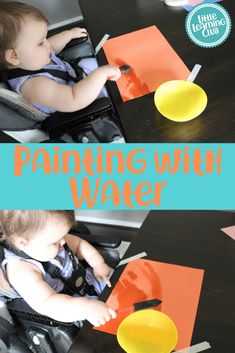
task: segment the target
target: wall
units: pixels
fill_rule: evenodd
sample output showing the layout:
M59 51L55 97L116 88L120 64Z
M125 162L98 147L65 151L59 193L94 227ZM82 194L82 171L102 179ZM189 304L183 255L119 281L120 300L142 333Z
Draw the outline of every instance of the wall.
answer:
M35 0L20 0L23 2L31 5L36 7L42 11L48 18L50 23L50 29L59 26L65 25L65 24L81 20L82 19L81 12L78 4L78 0L39 0L41 1Z
M93 223L106 224L114 225L131 227L136 228L140 228L149 211L112 211L107 210L97 211L88 210L86 211L76 211L76 216L80 221L84 221Z

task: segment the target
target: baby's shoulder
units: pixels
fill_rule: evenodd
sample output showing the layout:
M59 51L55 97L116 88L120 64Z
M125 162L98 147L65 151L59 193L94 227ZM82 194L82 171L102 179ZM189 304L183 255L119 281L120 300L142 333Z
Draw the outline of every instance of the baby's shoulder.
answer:
M53 86L57 83L51 79L51 78L43 76L34 76L29 78L22 84L21 88L21 92L24 97L31 103L34 104L36 101L36 103L42 99L43 99L48 95L50 95L51 90Z

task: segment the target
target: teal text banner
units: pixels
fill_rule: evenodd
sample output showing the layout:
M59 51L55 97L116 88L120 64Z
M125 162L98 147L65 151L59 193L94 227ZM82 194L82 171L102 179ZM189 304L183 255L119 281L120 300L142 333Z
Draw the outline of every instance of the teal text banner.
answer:
M0 172L1 184L0 209L7 209L117 209L231 209L235 210L235 170L234 166L235 144L90 144L1 144L0 149Z

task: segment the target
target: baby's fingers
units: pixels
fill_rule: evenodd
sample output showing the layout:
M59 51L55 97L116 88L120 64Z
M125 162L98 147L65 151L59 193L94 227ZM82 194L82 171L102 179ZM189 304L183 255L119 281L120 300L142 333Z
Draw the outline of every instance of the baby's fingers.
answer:
M81 32L80 35L81 37L85 37L89 34L85 31L83 32Z
M84 28L74 27L76 28L71 29L74 38L84 37L88 35L87 32L88 31Z
M109 75L107 79L113 81L115 81L121 77L121 73L120 69L116 67L117 68L113 68L112 72L113 73Z
M100 325L99 321L96 320L96 321L90 323L94 326L97 327L101 326Z
M117 314L115 310L111 308L108 308L108 311L111 316L112 319L113 317L113 319L117 317Z
M103 319L99 319L98 321L100 325L104 325L106 322L105 318L101 318Z
M104 277L104 280L108 287L111 287L111 283L109 279L110 278Z
M110 321L111 317L111 314L110 316L109 311L105 316L105 318L106 322Z

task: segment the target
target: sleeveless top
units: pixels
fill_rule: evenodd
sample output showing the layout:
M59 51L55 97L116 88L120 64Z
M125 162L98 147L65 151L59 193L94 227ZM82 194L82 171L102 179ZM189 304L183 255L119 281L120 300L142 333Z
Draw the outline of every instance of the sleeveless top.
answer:
M28 79L33 77L37 77L41 76L50 78L59 83L64 84L71 86L75 84L73 81L65 81L64 79L56 77L49 73L45 72L43 73L39 73L32 75L28 75L9 80L8 83L12 90L22 96L20 89L23 83ZM73 77L76 77L76 73L70 64L56 56L55 52L51 52L51 61L53 61L53 64L49 64L43 67L43 69L48 69L59 70L67 73ZM79 61L79 66L83 69L84 73L84 77L92 72L98 68L98 64L95 58L84 58ZM48 115L56 112L56 110L42 105L34 104L33 106L40 111ZM108 93L104 85L97 98L108 97Z
M22 96L20 89L23 83L28 79L34 77L41 77L39 76L47 77L59 83L64 84L71 86L75 84L73 81L68 81L68 82L60 78L54 76L49 73L45 72L46 73L37 73L33 75L28 75L9 80L8 83L13 91L17 93L21 96ZM74 70L69 63L60 59L54 52L51 52L51 61L54 63L51 63L43 67L43 69L48 69L59 70L64 72L68 72L72 77L76 77L76 75ZM51 114L55 112L57 110L50 108L46 107L42 105L39 105L35 104L34 107L40 111L47 114Z
M16 261L25 261L34 265L39 269L42 274L44 281L52 288L58 293L62 292L64 288L64 283L61 278L54 278L47 272L45 270L41 262L33 259L26 259L5 248L4 249L4 259L1 265L3 271L6 275L6 266L9 262ZM70 256L68 251L64 248L62 248L55 259L48 262L52 264L60 271L60 276L64 278L65 281L71 277L73 272L73 264ZM85 282L94 288L97 295L91 295L87 293L82 294L86 297L95 299L103 290L105 286L105 281L99 282L94 276L92 268L87 267L85 271ZM21 298L18 292L13 288L15 296L15 298ZM76 296L81 294L75 293Z

